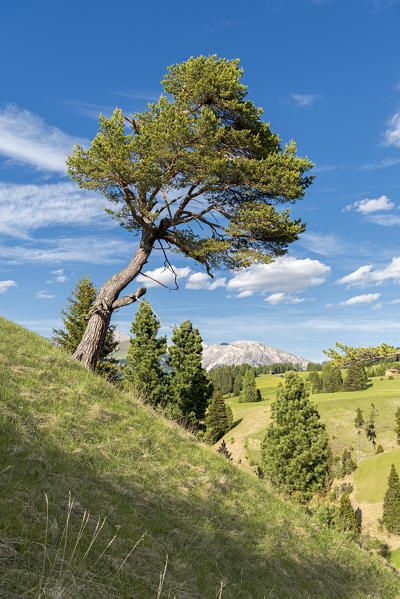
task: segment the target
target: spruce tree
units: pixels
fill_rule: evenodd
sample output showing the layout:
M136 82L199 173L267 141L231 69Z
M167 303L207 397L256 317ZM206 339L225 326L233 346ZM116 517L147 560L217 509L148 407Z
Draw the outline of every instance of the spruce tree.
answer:
M328 361L323 367L321 373L324 393L331 393L339 391L342 387L342 377L340 369Z
M262 447L262 454L266 475L274 483L280 486L289 493L299 493L307 499L317 491L326 488L329 480L329 466L330 450L328 444L328 436L315 407L309 400L305 381L298 374L290 373L285 378L285 386L278 389L276 401L272 405L272 422L269 426Z
M382 519L388 531L395 534L400 534L400 482L399 477L394 465L392 463L388 483L388 487L384 498L383 509L383 517Z
M311 386L311 391L313 394L318 393L322 393L323 389L323 385L321 376L318 374L320 373L315 370L311 370L307 378Z
M172 338L172 343L169 349L170 359L170 365L173 371L170 387L170 399L172 403L177 417L191 423L196 424L203 419L208 403L213 391L213 386L201 364L202 358L202 340L198 330L192 326L191 321L185 321L175 329Z
M337 526L341 529L348 532L352 533L353 537L357 538L360 533L359 518L357 518L356 513L352 506L351 502L347 493L344 493L341 495L339 507L337 515Z
M217 390L211 400L205 417L206 435L208 440L213 444L217 442L231 427L231 412L229 413L221 392Z
M343 384L343 391L354 391L365 390L368 386L367 377L365 369L362 365L358 364L354 364L349 366L346 377Z
M242 381L242 393L241 400L244 402L254 402L259 401L257 394L257 390L254 372L253 368L249 367L245 372Z
M238 372L235 377L234 381L233 392L233 396L235 397L239 397L242 389L242 377L240 373Z
M149 303L145 301L140 304L131 327L131 332L134 336L130 340L127 356L127 366L124 372L124 382L132 391L137 398L154 406L162 402L166 395L167 378L161 364L161 357L166 353L167 347L166 337L157 337L160 325Z
M400 445L400 407L398 407L395 414L395 429L397 444Z
M354 421L355 426L357 430L358 448L358 456L357 460L359 463L360 459L360 439L361 431L365 421L364 420L363 414L361 409L359 408L358 407Z
M68 306L66 310L61 310L64 329L53 329L53 340L56 344L72 354L74 353L80 342L87 325L88 314L95 301L97 292L90 278L83 276L76 284L75 288L67 299ZM115 328L114 326L108 326L106 334L105 341L96 366L96 371L110 381L115 382L119 377L116 361L110 358L110 354L117 348L118 343L114 341L113 335Z

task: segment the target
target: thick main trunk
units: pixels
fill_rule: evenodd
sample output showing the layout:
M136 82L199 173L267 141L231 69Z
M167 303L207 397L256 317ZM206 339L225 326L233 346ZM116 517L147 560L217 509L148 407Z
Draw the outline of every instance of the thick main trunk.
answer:
M113 304L118 298L121 292L139 273L142 268L146 263L153 248L154 240L147 236L143 236L140 245L130 263L122 270L114 275L101 287L96 298L87 326L80 343L74 353L74 357L88 368L94 370L102 349L113 310Z

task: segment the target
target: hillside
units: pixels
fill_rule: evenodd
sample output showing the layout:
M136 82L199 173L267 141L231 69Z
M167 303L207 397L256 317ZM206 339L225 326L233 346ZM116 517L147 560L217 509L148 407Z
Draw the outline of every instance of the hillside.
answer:
M303 369L306 368L308 361L296 355L271 347L259 342L238 340L229 344L214 344L208 345L203 342L203 367L207 370L217 367L215 366L249 364L253 366L269 365L274 363L291 362L295 364L300 364ZM129 345L129 340L126 335L119 333L118 336L119 346L113 355L116 359L121 360L125 359Z
M0 318L0 572L0 596L12 598L92 599L96 598L179 599L350 598L395 598L400 591L399 578L378 560L359 549L357 545L332 530L317 527L301 508L289 504L267 491L265 484L241 471L186 432L91 373L45 339ZM68 510L69 493L74 499Z

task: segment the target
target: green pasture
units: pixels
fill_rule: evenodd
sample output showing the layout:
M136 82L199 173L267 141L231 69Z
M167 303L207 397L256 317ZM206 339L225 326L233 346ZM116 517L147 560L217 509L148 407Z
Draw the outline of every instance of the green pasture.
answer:
M360 503L379 503L383 502L384 496L387 489L387 484L392 462L400 474L400 448L385 453L375 455L360 462L358 467L353 474L354 485L356 492L356 500Z

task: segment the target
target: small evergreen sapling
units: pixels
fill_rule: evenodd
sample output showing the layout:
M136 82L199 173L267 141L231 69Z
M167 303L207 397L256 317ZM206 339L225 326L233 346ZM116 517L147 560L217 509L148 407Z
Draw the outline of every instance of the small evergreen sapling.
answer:
M241 401L246 402L255 402L260 400L257 394L257 390L254 372L254 368L247 368L244 374L242 381L242 386L243 390L242 392Z
M400 445L400 407L398 407L395 414L395 429L397 444Z
M359 463L360 459L360 437L362 428L365 422L364 419L362 411L359 407L356 412L356 416L354 420L354 424L357 430L358 450L358 455L357 460Z
M217 452L224 456L224 457L230 461L232 461L232 455L227 448L225 441L224 439L221 444L217 450Z
M352 506L351 502L347 493L343 493L341 496L338 510L337 515L337 524L338 528L351 533L354 538L358 537L360 533L360 520Z
M384 498L383 509L383 515L382 520L389 533L400 534L400 480L394 464L392 464L388 482L388 487Z
M366 435L369 441L372 443L374 451L375 451L376 443L376 426L375 426L377 414L376 411L375 406L372 402L371 405L371 410L369 419L366 423L365 425L365 429Z
M217 442L230 429L232 421L231 410L229 415L228 409L221 392L216 391L208 407L207 413L205 418L206 434L207 439L213 444Z

